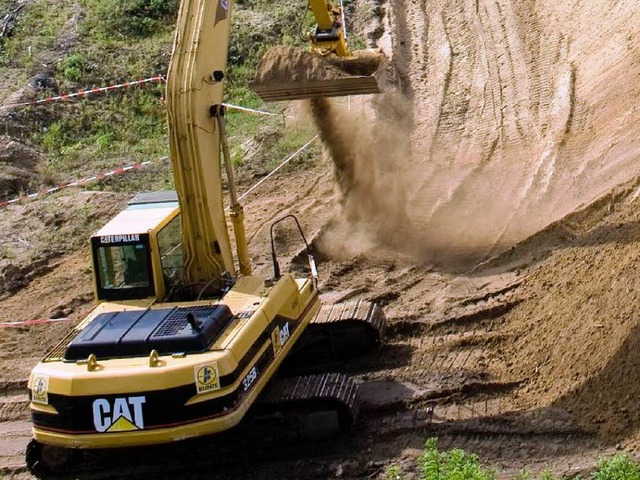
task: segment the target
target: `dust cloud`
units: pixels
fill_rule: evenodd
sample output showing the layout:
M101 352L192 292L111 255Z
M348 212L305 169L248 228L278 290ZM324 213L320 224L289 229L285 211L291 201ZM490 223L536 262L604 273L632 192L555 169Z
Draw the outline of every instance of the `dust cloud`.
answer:
M342 212L325 231L319 242L320 249L334 257L354 255L380 246L393 248L408 252L414 247L406 239L412 228L407 213L407 186L409 182L410 134L411 126L407 116L402 114L407 109L406 101L395 95L385 94L375 98L372 104L373 112L363 108L348 109L324 98L311 99L308 107L314 123L333 162L335 179L340 191Z

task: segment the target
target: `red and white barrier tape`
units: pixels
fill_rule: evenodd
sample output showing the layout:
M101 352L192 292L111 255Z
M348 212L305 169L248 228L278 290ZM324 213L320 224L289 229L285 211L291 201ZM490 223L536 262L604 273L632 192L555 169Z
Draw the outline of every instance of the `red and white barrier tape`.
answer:
M0 105L0 108L19 107L34 105L66 100L71 98L80 97L85 97L92 94L102 93L125 88L156 82L166 82L165 76L157 75L153 77L106 86L79 91L27 102L23 102L5 105ZM280 116L284 117L284 114L278 114L261 110L225 103L224 106L231 109L268 116Z
M230 109L233 109L249 113L253 113L268 116L286 117L284 114L278 114L261 110L244 107L226 103L223 103L223 106Z
M149 78L126 82L119 84L85 90L72 93L67 93L62 95L50 97L33 101L4 105L0 105L0 107L20 107L40 104L64 100L76 97L83 97L92 94L101 93L121 89L153 82L164 81L164 77L160 75Z
M43 318L31 320L23 321L0 322L0 328L4 328L19 327L27 326L44 324L62 322L68 321L72 321L74 319L65 317L63 318L57 318L53 319L49 318Z
M123 174L130 171L139 170L155 162L166 160L169 157L165 156L155 160L150 160L135 164L117 168L111 171L105 172L100 172L93 176L76 180L71 182L35 192L8 200L4 201L0 201L0 208L6 207L6 206L48 195L68 188L80 186L89 183L101 181L107 178Z

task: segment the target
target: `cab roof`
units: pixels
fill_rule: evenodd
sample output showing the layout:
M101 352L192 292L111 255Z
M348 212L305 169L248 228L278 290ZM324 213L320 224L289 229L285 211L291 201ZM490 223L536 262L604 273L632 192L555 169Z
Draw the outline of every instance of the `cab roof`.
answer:
M144 234L156 229L162 224L167 217L173 217L175 212L179 208L177 194L173 191L164 191L160 192L144 193L136 195L129 203L127 207L117 215L92 236L97 237L119 235L140 234Z

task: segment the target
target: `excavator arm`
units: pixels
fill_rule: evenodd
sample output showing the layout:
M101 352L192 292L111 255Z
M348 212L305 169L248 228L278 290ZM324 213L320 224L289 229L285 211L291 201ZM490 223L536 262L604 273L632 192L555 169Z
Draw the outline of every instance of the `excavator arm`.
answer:
M344 30L344 22L342 9L322 0L310 0L308 5L312 12L316 21L316 27L315 31L311 36L312 47L320 52L333 53L340 57L348 57L351 53L347 46Z
M179 12L171 62L169 67L166 91L170 146L176 188L182 214L184 274L186 284L202 287L226 272L234 275L237 269L244 274L250 273L249 261L240 206L233 199L231 216L236 236L239 264L236 270L226 221L221 180L221 144L224 127L223 91L230 27L231 2L227 0L183 0Z

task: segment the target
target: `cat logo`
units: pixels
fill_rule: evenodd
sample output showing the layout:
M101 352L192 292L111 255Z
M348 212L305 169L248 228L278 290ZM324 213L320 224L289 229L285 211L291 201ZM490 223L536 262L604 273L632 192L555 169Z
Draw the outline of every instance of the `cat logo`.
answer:
M213 363L194 367L195 380L198 394L220 389L219 372L218 367L216 362Z
M277 326L272 332L271 337L274 353L276 357L290 336L290 330L288 322L281 328Z
M96 399L93 403L93 414L94 426L96 430L101 433L108 432L119 432L140 430L144 429L143 405L146 401L146 396L135 396L137 397L116 398L111 402L106 399Z
M48 404L48 386L49 376L39 376L34 379L32 387L32 396L31 401L35 403Z

